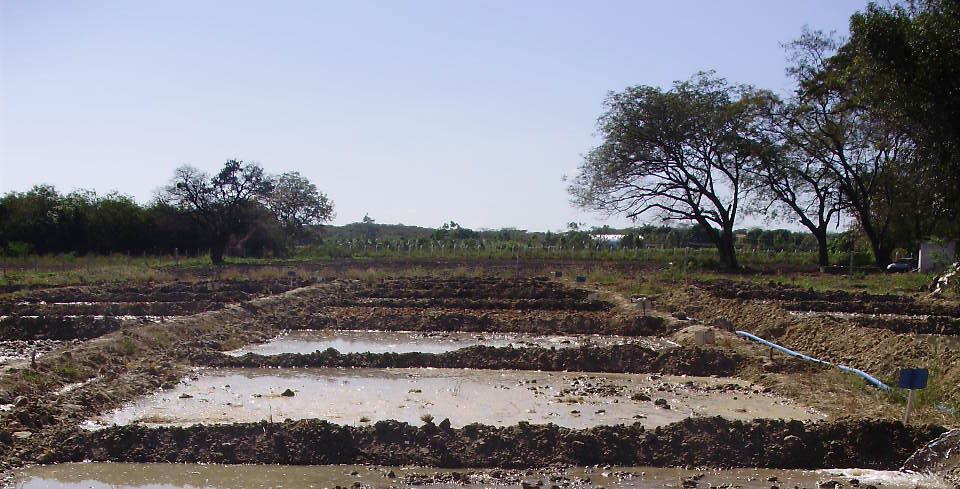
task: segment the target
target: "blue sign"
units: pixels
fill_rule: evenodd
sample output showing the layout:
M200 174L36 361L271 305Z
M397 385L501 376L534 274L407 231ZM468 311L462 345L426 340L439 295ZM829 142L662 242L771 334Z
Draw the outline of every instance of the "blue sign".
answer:
M576 282L581 283L585 283L586 281L586 277L584 276L577 276L576 278Z
M906 389L924 389L927 385L929 374L928 369L918 368L906 368L900 369L899 382L899 387Z

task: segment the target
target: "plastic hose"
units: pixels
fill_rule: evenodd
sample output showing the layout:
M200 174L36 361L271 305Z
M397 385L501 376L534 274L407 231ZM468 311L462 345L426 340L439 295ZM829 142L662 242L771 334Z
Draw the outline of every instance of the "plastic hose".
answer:
M796 358L815 363L835 367L843 371L855 374L863 378L869 383L878 388L887 391L891 389L890 387L871 375L861 370L847 366L835 364L794 351L764 339L745 331L734 331L738 335L744 337Z

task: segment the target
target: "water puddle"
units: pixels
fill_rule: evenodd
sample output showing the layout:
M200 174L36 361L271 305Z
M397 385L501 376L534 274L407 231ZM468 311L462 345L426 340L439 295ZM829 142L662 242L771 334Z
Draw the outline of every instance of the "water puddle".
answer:
M789 315L800 317L831 317L841 319L853 319L862 318L892 320L925 320L934 316L926 315L892 314L880 313L845 312L826 311L788 311Z
M245 466L154 464L84 463L56 465L30 468L19 475L15 487L26 489L199 488L223 488L238 489L275 487L318 488L341 486L386 487L432 487L436 488L483 487L559 486L568 487L615 487L627 489L646 489L672 487L734 487L746 489L766 489L772 487L817 487L820 482L836 481L849 488L855 478L861 486L871 484L890 489L905 489L919 487L936 489L951 487L933 477L907 473L855 470L836 470L814 471L746 469L716 470L697 470L646 467L543 469L538 470L462 469L453 470L411 467L347 466Z
M589 335L549 336L517 333L488 333L452 332L430 333L395 331L329 330L291 330L266 343L249 346L225 353L236 356L251 353L270 355L285 353L311 353L333 348L342 353L407 353L411 352L432 353L441 353L478 345L497 347L516 347L571 348L585 346L605 346L623 344L636 344L658 350L678 345L665 339L641 337L628 337L604 335Z
M438 423L447 417L455 428L474 422L502 426L524 421L537 424L554 423L561 426L576 428L639 422L648 427L662 426L693 416L722 416L728 419L778 418L807 420L824 418L821 414L785 399L753 390L744 381L729 379L627 374L592 374L555 372L442 369L210 369L171 390L156 393L87 424L90 428L112 424L181 425L317 418L340 424L361 425L382 420L396 420L420 425L428 415Z
M29 360L32 355L36 352L36 357L39 358L65 345L76 343L74 340L67 341L63 340L0 340L0 366L10 363L16 360Z

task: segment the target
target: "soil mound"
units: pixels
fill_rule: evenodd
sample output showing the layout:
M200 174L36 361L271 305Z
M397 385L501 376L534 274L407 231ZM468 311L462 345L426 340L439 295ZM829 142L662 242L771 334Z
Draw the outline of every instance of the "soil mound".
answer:
M45 462L93 461L288 464L358 464L520 468L560 464L591 465L600 464L623 465L786 468L807 469L830 467L855 467L895 470L916 450L945 431L939 427L906 427L898 422L850 420L814 424L768 420L742 422L713 418L695 418L647 431L640 424L609 426L578 430L546 425L520 424L503 428L474 424L458 429L430 423L420 427L388 421L365 427L350 427L314 420L171 428L115 427L93 432L74 432L41 456Z
M634 373L654 373L703 376L714 375L733 376L746 360L739 355L725 350L701 348L674 348L658 351L636 345L614 345L605 347L590 347L555 349L535 348L504 348L476 346L443 353L356 353L342 354L333 348L308 354L291 353L267 356L249 353L239 357L221 354L217 355L205 354L195 359L196 364L217 367L273 367L277 368L312 367L413 368L421 367L599 372Z

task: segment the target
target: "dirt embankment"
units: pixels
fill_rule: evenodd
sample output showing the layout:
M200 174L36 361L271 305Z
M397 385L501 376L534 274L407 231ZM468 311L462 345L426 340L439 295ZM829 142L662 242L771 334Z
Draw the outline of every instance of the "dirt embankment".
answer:
M855 321L823 316L795 316L786 311L776 303L722 298L696 286L678 287L660 298L660 306L680 311L707 323L721 318L731 321L735 328L748 331L797 351L825 360L861 369L893 384L899 368L906 366L928 367L934 370L937 382L948 397L954 399L960 398L960 350L936 343L915 334L899 334L889 330L859 326Z
M955 336L960 335L960 318L955 318L939 316L930 316L921 319L905 318L890 318L870 316L866 317L850 317L850 321L860 326L864 327L889 330L898 333L927 334L948 335Z
M561 284L544 278L527 278L509 279L487 278L453 278L445 279L423 278L400 278L384 280L353 292L356 297L402 298L407 299L436 298L448 298L473 299L494 297L504 299L543 299L566 300L584 300L589 295L587 291L565 287Z
M561 311L511 310L480 310L420 308L329 307L299 325L293 325L292 329L370 329L390 331L456 331L479 332L515 332L539 334L567 333L572 334L609 334L631 336L662 335L669 331L665 321L658 317L617 314L610 312L586 311L579 312Z
M157 284L137 284L78 286L61 287L35 290L19 293L16 302L153 302L175 302L200 300L218 302L233 302L252 299L259 296L275 294L313 284L312 280L294 278L289 279L236 280L161 283Z
M594 300L535 298L511 299L489 298L409 298L357 297L355 298L327 298L322 303L329 306L350 307L419 308L445 308L479 310L556 310L579 311L606 311L612 309L613 305L607 302Z
M13 340L58 340L87 339L97 337L120 329L124 321L113 317L103 317L99 318L90 316L66 317L46 316L32 317L8 316L0 320L0 340L6 341Z
M696 286L717 298L732 299L743 301L779 301L784 309L794 311L837 312L875 314L903 314L960 317L960 305L930 300L922 300L912 296L889 294L870 294L865 292L829 291L815 291L776 283L760 284L727 280L706 282L696 282Z
M205 354L194 358L198 365L221 367L277 367L281 368L314 367L410 368L417 367L567 371L635 373L653 373L703 376L714 375L733 376L745 361L740 355L720 349L708 348L674 348L658 351L636 345L612 345L614 346L554 349L536 348L503 348L476 346L443 353L355 353L343 354L333 349L306 354L291 353L266 356L252 353L237 357L221 354Z
M545 466L550 464L789 468L857 467L895 470L919 448L945 430L937 427L904 427L900 422L851 420L812 424L778 420L730 421L719 418L697 418L646 431L640 424L629 426L620 425L578 430L549 425L520 424L501 428L476 424L453 430L444 422L417 427L389 420L366 427L350 427L314 420L170 428L116 427L94 432L75 431L36 457L45 462L97 461L292 464L362 464L517 468Z
M386 279L368 285L357 281L345 288L340 296L326 298L323 304L332 306L473 309L601 311L612 309L613 304L591 298L589 292L583 289L567 287L561 283L542 278L517 278L513 279L491 278L465 278L449 279L420 277L422 278Z
M86 315L119 316L176 316L189 315L222 308L227 303L207 301L198 299L187 302L94 302L72 303L0 303L0 314L6 315L12 313L23 316Z
M783 301L782 306L785 310L798 311L835 312L873 314L902 314L945 317L954 318L960 318L960 309L950 304L943 304L924 302L873 302L852 300L848 302L812 300L804 301Z

